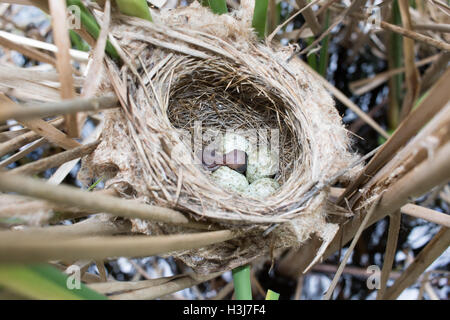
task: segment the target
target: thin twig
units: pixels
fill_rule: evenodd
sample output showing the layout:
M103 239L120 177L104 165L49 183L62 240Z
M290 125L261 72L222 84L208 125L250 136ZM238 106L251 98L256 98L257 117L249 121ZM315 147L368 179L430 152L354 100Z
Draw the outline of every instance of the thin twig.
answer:
M73 149L58 153L49 157L40 159L40 160L23 165L8 171L9 174L13 174L30 175L42 172L48 169L56 167L74 159L80 158L84 156L93 152L100 142L101 141L96 141L86 145L82 145Z
M384 21L380 21L380 27L387 30L397 33L414 40L437 48L446 51L450 51L450 44L432 38L410 30L404 28L399 26L388 23ZM350 16L354 17L360 20L366 20L369 16L357 13L351 13Z
M362 233L366 227L376 208L379 202L379 198L372 206L368 213L365 216L363 221L357 231L349 247L346 252L342 261L331 283L329 288L324 296L324 300L329 300L331 297L337 283L344 269L348 259L353 251L354 248L360 237Z
M63 101L51 103L46 103L35 105L30 105L12 108L9 107L8 104L2 104L2 108L0 110L0 122L10 119L25 120L36 118L41 118L58 115L80 112L95 111L116 107L118 101L114 94L109 94L100 97L68 99Z
M81 190L77 188L63 185L55 186L40 180L11 174L0 173L0 190L7 192L16 192L23 195L43 199L65 205L108 213L123 217L132 218L138 218L162 222L180 224L186 224L190 222L184 215L174 210L167 208L145 204L135 200L127 200L105 195L100 195Z
M20 235L10 236L0 242L0 262L15 262L19 263L32 262L43 262L51 260L73 260L82 259L103 260L108 258L124 256L125 257L143 257L179 251L199 248L233 239L236 235L229 230L216 231L184 234L157 236L114 236L92 237L80 237L76 238L60 236L61 237L43 238L41 236L25 235Z
M133 291L132 292L115 295L109 297L114 300L145 299L147 300L159 298L164 296L184 289L190 287L197 285L201 283L218 277L222 273L213 273L203 278L197 279L187 276L170 281L160 285Z
M377 293L377 300L383 296L386 289L388 279L390 274L391 274L393 262L395 257L400 227L401 217L400 212L396 212L390 215L388 236L383 265L380 282L380 288Z

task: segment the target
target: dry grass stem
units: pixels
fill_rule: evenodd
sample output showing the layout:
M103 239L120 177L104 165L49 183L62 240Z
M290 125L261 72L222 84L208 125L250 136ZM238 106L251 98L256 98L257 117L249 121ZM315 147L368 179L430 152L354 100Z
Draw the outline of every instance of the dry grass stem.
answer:
M145 288L126 293L111 296L111 299L116 300L133 300L137 299L141 300L146 299L144 300L156 299L169 294L197 285L201 283L215 278L221 275L218 273L214 273L199 279L195 279L189 276L186 276L172 280L161 285L154 286L149 288Z
M324 300L331 300L333 292L341 276L346 264L356 245L362 233L367 226L368 223L376 209L380 199L377 199L372 206L368 212L365 216L354 237L342 260L336 273L327 291L324 296Z
M93 111L97 111L116 107L118 101L115 95L109 94L101 97L69 99L60 102L36 104L32 105L10 107L12 106L6 103L2 105L2 109L0 111L0 122L10 119L14 119L20 121L27 120L71 113Z
M309 27L312 31L315 36L317 36L322 31L319 23L311 7L307 7L303 12L302 14L305 20ZM303 8L307 6L307 4L308 4L306 0L296 0L297 5L299 8Z
M395 257L401 221L401 216L400 212L395 212L389 216L389 227L387 243L383 263L383 267L381 273L380 283L380 287L377 293L377 300L381 299L386 289L388 279L392 271L392 268Z
M6 39L18 45L23 46L28 46L33 48L40 49L52 52L52 53L56 53L58 50L56 46L52 44L21 36L10 33L0 30L0 39ZM80 62L87 62L89 58L89 54L85 52L77 50L70 49L69 53L70 53L71 58Z
M103 294L109 294L122 292L131 291L162 285L172 280L184 277L189 275L184 275L180 274L182 275L178 275L170 277L164 277L139 281L114 281L94 283L87 285L92 289Z
M131 228L129 221L112 221L109 216L97 215L71 225L62 225L52 226L44 228L40 227L26 227L20 230L8 231L0 231L0 241L7 241L12 238L26 241L29 239L47 239L52 241L55 239L61 239L87 237L104 236L108 236L130 232Z
M386 138L389 138L389 134L369 116L363 111L354 103L346 96L334 86L331 84L319 74L305 63L301 61L302 64L321 81L326 88L331 91L332 94L346 106L355 113L366 123L379 133L381 135Z
M71 99L75 98L75 91L72 74L72 70L69 52L71 46L69 37L68 28L66 20L66 15L67 9L65 1L55 0L49 0L49 6L52 18L53 34L54 40L58 49L56 54L57 60L57 68L59 73L61 86L61 99ZM65 121L66 131L69 137L78 137L80 133L78 125L77 114L68 114L64 116Z
M409 114L407 118L401 123L399 127L394 133L365 167L358 177L351 182L344 193L340 197L338 203L342 203L343 198L347 197L357 190L368 177L373 176L376 171L393 157L400 148L409 140L435 115L444 108L450 99L450 91L447 84L450 80L450 69L443 74L439 80L433 87L429 93L421 102L413 112Z
M63 236L59 237L44 238L40 235L20 235L10 236L0 243L0 262L17 262L22 263L29 262L43 262L51 260L71 260L82 259L103 260L109 258L125 256L126 257L139 257L166 254L178 251L204 247L212 244L224 242L237 236L230 231L226 230L208 232L163 236L113 236L68 238Z
M40 135L33 131L30 131L0 144L0 157L5 155L22 147L27 144L39 139ZM61 118L47 122L57 128L61 126L65 121Z
M121 199L105 195L96 194L81 190L77 188L68 186L57 186L49 184L39 180L11 174L0 173L0 190L7 192L15 192L24 195L45 200L64 205L113 214L123 217L134 218L138 218L176 224L188 224L189 220L182 214L172 209L144 204L138 201Z
M74 148L51 156L46 158L43 158L37 161L26 164L8 171L9 175L10 174L33 175L44 171L61 165L67 162L84 156L91 153L97 146L100 141L95 142L91 143Z
M450 229L443 227L441 229L417 256L414 260L402 274L394 283L391 287L387 288L386 293L381 297L384 299L396 299L403 291L405 289L414 284L418 278L432 262L436 260L450 245Z
M412 204L406 204L401 208L401 212L410 216L432 222L445 227L450 228L450 217L448 214L439 212L431 209L416 205Z

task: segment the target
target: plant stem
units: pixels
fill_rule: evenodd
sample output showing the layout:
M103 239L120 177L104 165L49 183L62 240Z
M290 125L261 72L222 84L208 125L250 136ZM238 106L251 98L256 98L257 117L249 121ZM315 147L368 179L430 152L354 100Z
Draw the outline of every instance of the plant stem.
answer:
M279 298L280 294L273 291L269 289L267 292L266 299L267 300L279 300Z
M227 3L226 5L226 0L202 0L201 2L203 6L206 6L210 8L212 12L216 13L217 14L224 14L228 12Z
M100 28L94 17L83 4L80 0L67 0L67 6L71 6L74 5L80 7L80 16L81 22L83 26L86 30L94 39L98 39L100 32ZM113 59L117 61L120 60L119 56L115 49L109 41L107 42L105 50L109 55Z
M250 268L249 264L244 266L236 267L232 272L235 289L236 300L252 300L252 295L250 277Z
M117 5L121 13L125 14L126 15L138 17L149 21L152 21L152 19L150 11L146 0L116 0Z
M253 28L254 28L257 33L259 38L262 39L265 37L266 26L267 14L268 4L268 0L259 0L255 2L255 4L254 13L252 23Z
M322 47L320 51L319 64L319 69L318 71L325 79L327 74L328 58L328 52L329 36L327 35L322 41ZM325 29L328 29L329 25L330 15L330 13L328 9L325 14Z

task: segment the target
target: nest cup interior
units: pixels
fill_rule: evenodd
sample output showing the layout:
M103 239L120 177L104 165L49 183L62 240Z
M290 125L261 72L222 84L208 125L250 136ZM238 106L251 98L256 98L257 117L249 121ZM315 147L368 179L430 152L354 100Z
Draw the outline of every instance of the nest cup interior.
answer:
M285 112L283 101L273 92L267 90L267 86L255 77L250 75L237 74L236 69L222 61L215 63L208 62L194 65L175 80L171 87L169 106L166 114L174 127L190 134L192 147L194 142L195 125L201 124L202 144L203 148L216 138L219 134L223 135L227 132L235 132L245 137L253 145L266 146L279 155L279 170L274 178L282 185L288 179L294 168L301 163L301 145L295 131L289 123L289 119Z

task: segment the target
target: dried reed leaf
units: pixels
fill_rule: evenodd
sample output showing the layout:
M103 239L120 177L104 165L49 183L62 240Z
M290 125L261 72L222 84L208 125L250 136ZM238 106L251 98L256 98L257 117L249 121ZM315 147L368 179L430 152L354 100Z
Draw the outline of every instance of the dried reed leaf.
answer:
M389 226L388 237L383 262L383 266L381 274L380 283L380 287L377 293L377 301L382 298L386 289L388 279L391 273L394 260L396 252L398 239L399 235L401 220L401 216L399 212L395 212L389 216Z
M394 283L391 287L387 288L386 293L381 297L384 299L395 299L400 295L403 290L412 285L431 263L437 259L450 245L450 229L443 227L441 229L417 256L414 260L402 274Z
M414 63L415 57L414 41L406 37L403 37L403 49L405 65L406 71L405 70L406 79L406 83L407 91L402 104L401 119L403 119L409 114L413 107L415 102L419 95L420 91L420 78L419 73ZM411 17L409 11L409 2L406 0L401 0L397 3L399 3L400 11L404 28L408 30L412 30L412 26Z
M57 59L57 68L59 73L61 86L61 99L71 99L75 98L75 91L73 81L71 64L69 52L70 47L71 47L69 38L68 29L66 21L66 11L67 9L65 1L55 0L49 0L49 5L52 18L52 21L54 40L58 48L56 55ZM66 130L69 137L78 137L80 133L78 125L77 114L72 115L64 115Z

